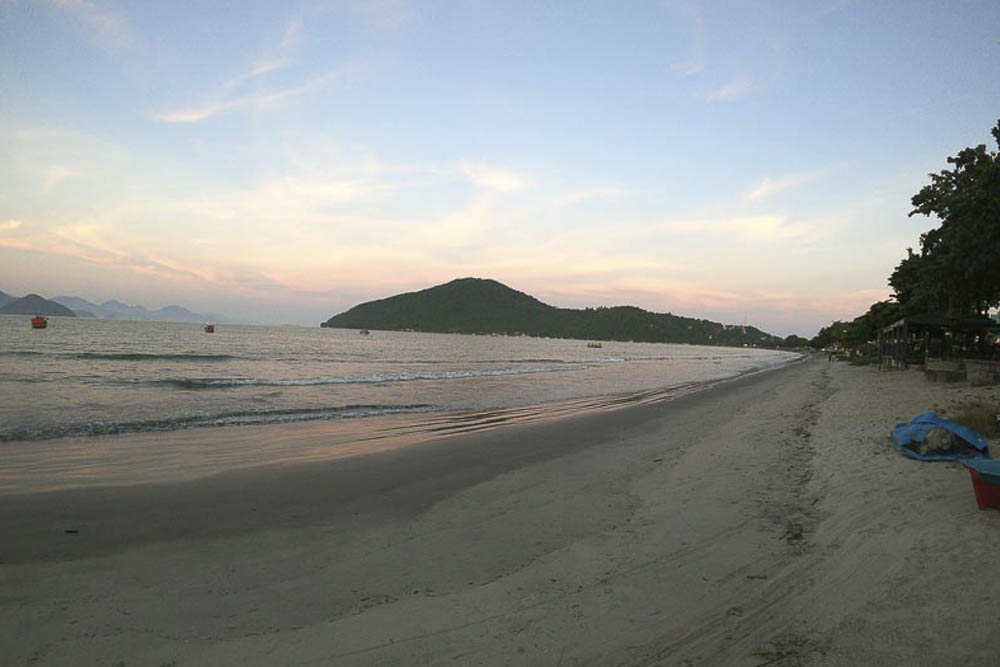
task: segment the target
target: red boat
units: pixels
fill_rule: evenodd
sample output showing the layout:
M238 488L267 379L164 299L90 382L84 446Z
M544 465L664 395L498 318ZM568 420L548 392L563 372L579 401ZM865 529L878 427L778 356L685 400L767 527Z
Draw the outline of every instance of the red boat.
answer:
M32 328L38 329L47 328L47 320L44 316L36 315L31 320Z

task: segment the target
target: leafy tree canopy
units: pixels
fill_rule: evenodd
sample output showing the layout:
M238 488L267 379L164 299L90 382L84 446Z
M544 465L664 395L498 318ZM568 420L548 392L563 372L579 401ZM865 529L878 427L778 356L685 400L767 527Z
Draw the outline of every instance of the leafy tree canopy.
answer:
M988 308L1000 305L1000 155L980 145L974 148L967 148L947 159L952 168L930 175L931 183L923 187L911 200L913 208L910 215L936 216L941 225L921 235L921 249L918 255L910 249L889 279L895 297L907 313L939 311L954 315L985 313ZM1000 148L1000 120L991 132Z
M835 345L851 348L858 348L875 340L880 329L898 320L903 315L899 304L889 300L874 303L866 313L855 318L849 322L835 321L830 325L820 330L816 337L810 342L813 347L823 348Z
M989 308L1000 306L1000 153L987 150L986 145L979 145L947 158L950 168L929 176L932 181L911 198L913 209L910 214L936 217L941 225L921 235L919 253L908 247L906 257L895 267L888 281L893 290L893 300L874 303L868 312L849 322L836 321L821 330L811 342L813 346L824 347L837 343L850 347L858 347L874 339L878 330L903 316L929 312L938 312L954 316L985 314ZM1000 149L1000 119L990 133Z

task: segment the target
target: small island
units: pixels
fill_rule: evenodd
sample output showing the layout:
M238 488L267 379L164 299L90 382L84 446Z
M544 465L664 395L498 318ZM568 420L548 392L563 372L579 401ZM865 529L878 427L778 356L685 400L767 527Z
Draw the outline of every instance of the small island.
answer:
M320 327L447 333L520 335L587 340L677 343L734 346L780 347L806 344L805 340L793 335L784 339L750 326L725 324L666 313L653 313L634 306L624 306L571 309L552 306L494 280L469 277L458 279L433 287L360 304L321 323Z

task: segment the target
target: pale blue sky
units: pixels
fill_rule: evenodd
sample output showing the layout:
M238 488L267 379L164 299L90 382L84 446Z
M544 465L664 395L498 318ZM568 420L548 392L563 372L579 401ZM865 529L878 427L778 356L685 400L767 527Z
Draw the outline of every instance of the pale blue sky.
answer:
M959 149L988 141L1000 111L1000 2L406 2L106 2L99 0L0 0L0 260L0 291L119 299L156 308L171 303L263 322L313 324L358 302L468 276L491 277L557 306L624 304L729 322L748 321L774 333L811 335L833 318L851 318L888 293L886 277L932 221L907 217L910 197Z

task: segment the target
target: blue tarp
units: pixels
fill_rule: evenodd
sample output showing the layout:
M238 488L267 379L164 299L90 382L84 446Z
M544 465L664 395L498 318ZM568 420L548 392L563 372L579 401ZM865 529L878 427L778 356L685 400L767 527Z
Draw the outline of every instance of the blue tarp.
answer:
M899 423L893 428L892 437L902 453L907 456L924 461L937 461L944 460L988 458L988 441L980 434L972 429L941 418L933 412L926 412L914 418L908 423ZM952 432L971 446L972 450L938 453L921 454L908 446L914 443L921 443L932 428L943 428Z

